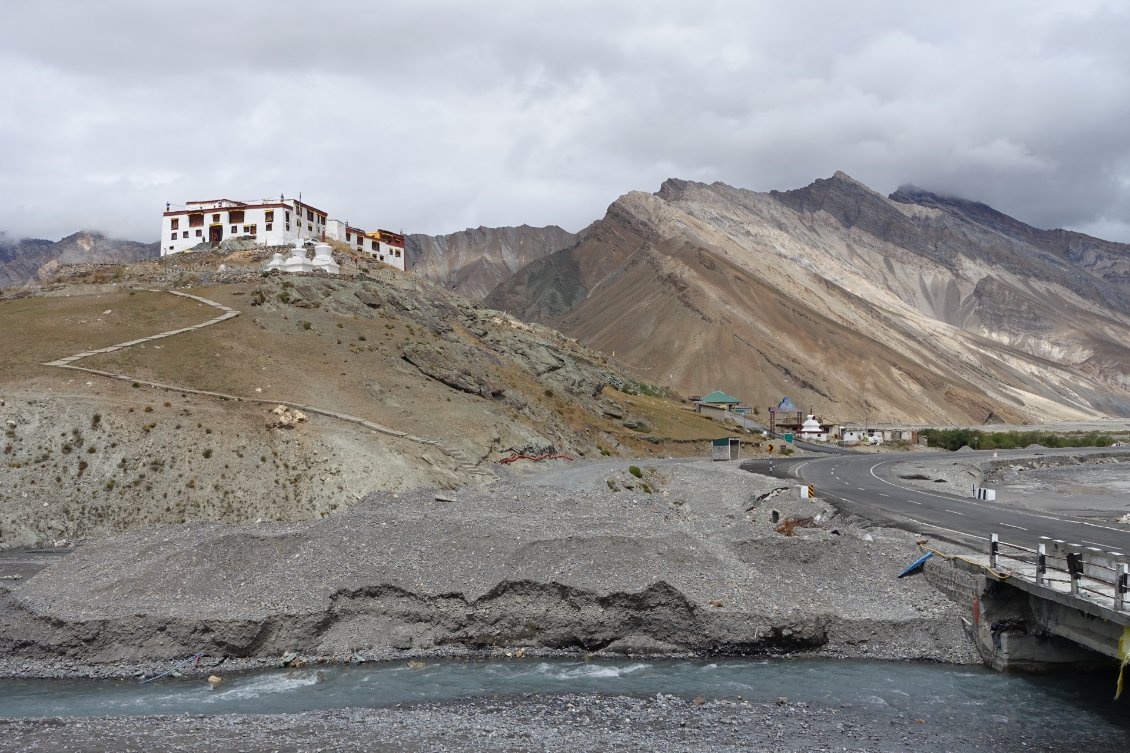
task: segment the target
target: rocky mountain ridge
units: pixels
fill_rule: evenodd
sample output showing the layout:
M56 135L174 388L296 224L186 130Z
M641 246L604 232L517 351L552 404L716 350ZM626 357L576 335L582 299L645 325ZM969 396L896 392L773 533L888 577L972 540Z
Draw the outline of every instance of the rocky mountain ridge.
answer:
M12 240L0 232L0 288L19 286L32 281L46 279L61 265L91 263L127 264L159 256L159 244L107 238L99 232L82 230L55 242L42 239L30 239Z
M439 236L413 234L406 236L406 251L414 273L475 300L481 300L494 288L527 264L575 243L577 236L556 226L537 228L523 225L518 227L487 228L481 227Z
M969 423L995 416L1007 421L1059 420L1130 413L1130 298L1128 246L1065 231L1041 231L977 204L905 188L886 198L842 173L794 191L758 193L728 186L668 179L656 194L633 192L618 199L575 245L532 263L491 293L486 304L556 328L651 374L654 381L691 393L719 388L766 406L787 393L810 409L842 418Z

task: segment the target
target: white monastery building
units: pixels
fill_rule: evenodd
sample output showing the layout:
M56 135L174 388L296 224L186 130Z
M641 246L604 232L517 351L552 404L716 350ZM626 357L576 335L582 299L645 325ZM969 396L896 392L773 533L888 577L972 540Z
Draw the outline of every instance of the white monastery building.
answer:
M300 241L324 242L328 238L350 245L357 251L403 271L406 267L403 235L384 230L368 232L349 226L344 221L329 219L326 212L301 201L280 196L278 200L239 201L224 199L186 202L183 209L173 209L168 203L163 214L160 246L162 256L191 250L202 244L216 245L227 239L245 238L264 246L291 246Z

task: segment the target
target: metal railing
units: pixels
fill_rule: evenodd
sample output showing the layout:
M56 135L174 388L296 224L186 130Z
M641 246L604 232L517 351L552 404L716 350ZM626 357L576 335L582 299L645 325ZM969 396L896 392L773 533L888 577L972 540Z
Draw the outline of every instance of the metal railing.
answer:
M1130 612L1130 559L1121 553L1104 551L1096 547L1085 546L1047 537L1040 537L1037 549L1001 541L995 532L989 541L989 568L995 572L1006 566L1009 570L1009 577L1019 577L1063 593L1124 612Z

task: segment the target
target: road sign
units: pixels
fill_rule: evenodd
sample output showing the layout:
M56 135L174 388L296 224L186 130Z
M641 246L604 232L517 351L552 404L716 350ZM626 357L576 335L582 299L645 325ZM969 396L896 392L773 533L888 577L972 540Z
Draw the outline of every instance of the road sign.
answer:
M770 444L767 445L767 451L771 454L774 450L774 445L770 443Z
M811 498L815 498L815 490L814 485L810 484L809 486L808 484L808 497Z
M784 436L784 441L788 443L792 443L794 440L794 435L791 433L785 433Z

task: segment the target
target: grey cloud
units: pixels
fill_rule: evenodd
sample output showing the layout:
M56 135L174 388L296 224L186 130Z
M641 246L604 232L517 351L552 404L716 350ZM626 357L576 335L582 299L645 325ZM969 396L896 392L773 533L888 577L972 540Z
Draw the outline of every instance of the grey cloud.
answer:
M979 200L1038 226L1070 226L1130 241L1130 145L1123 135L1130 112L1130 53L1123 41L1130 16L1119 4L1098 2L953 2L940 4L801 2L508 3L226 2L203 0L183 7L137 0L80 2L10 0L5 6L6 42L0 53L0 227L13 235L61 236L82 226L152 240L163 203L219 195L249 199L299 191L325 210L360 224L434 233L481 225L558 223L574 231L600 216L610 200L631 189L654 190L666 176L719 181L759 190L796 187L841 169L884 193L906 182Z

